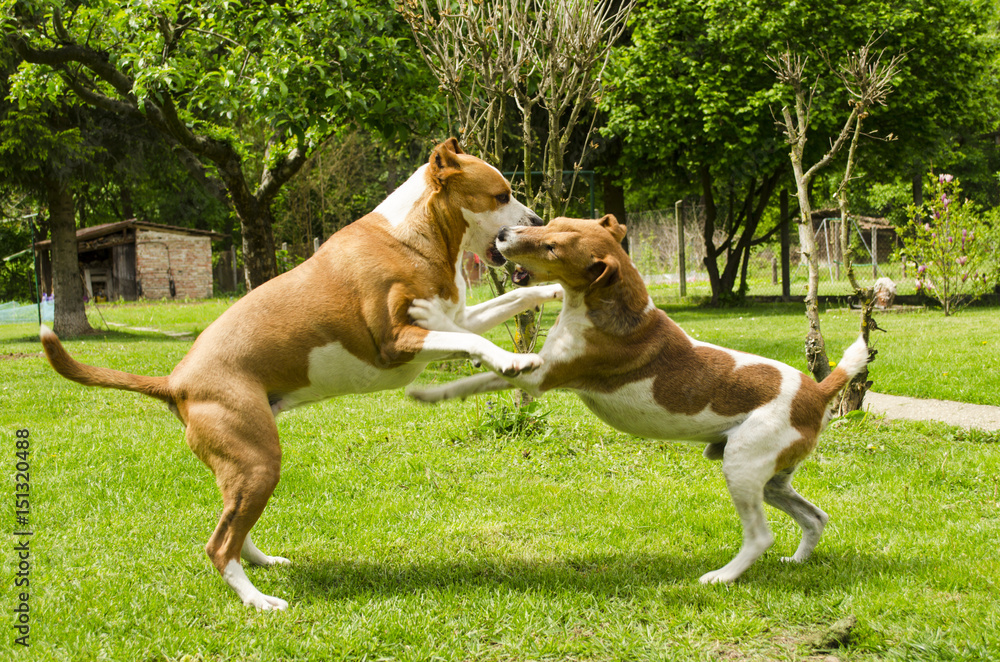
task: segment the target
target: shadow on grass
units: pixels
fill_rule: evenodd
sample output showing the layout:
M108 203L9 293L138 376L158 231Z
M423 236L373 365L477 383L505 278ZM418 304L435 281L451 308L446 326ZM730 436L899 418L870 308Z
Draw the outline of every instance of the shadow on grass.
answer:
M686 556L611 553L560 559L529 561L517 559L475 559L398 564L350 561L319 561L294 564L289 569L289 585L297 595L335 600L367 595L392 596L439 590L469 593L482 589L555 594L569 591L602 596L629 596L667 587L669 593L686 602L695 601L707 591L727 591L731 588L723 585L701 586L700 575L727 563L729 559L721 554ZM780 561L777 553L770 553L752 566L738 581L736 586L776 591L783 594L799 594L848 589L872 578L919 574L924 563L916 559L900 559L868 554L824 554L803 564L787 564Z
M65 344L70 346L77 341L112 341L124 344L140 342L158 342L177 343L192 342L201 331L181 337L173 337L161 333L149 332L126 332L114 330L98 330L93 333L59 339ZM41 345L37 334L27 336L10 338L0 341L3 343L32 345L40 351Z

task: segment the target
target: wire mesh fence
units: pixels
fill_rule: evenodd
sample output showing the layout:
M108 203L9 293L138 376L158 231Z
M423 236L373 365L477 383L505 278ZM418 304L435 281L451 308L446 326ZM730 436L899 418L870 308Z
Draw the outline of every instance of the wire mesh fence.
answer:
M627 225L631 257L648 283L662 285L668 295L681 296L681 274L685 275L685 296L708 297L712 294L705 262L704 215L703 205L685 204L678 209L664 209L630 213ZM907 275L905 264L893 258L900 244L893 227L880 219L859 218L851 220L852 241L856 246L854 268L856 277L862 286L871 287L878 278L889 277L896 285L898 295L912 294L916 292L914 274ZM782 247L778 239L751 248L746 271L747 296L805 296L808 283L808 265L800 257L797 224L792 220L790 231L787 283L782 264ZM851 290L839 240L841 225L840 218L821 214L813 215L820 269L820 295L848 295ZM713 244L719 247L728 235L723 227L713 233ZM724 251L717 259L720 273L727 265ZM683 229L678 228L678 211ZM741 285L737 279L735 290Z

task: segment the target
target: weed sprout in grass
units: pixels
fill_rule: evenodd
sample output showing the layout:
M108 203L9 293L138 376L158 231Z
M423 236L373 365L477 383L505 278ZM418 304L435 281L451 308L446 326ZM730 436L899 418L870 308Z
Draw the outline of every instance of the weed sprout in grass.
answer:
M513 398L498 394L499 398L488 400L481 414L479 423L473 431L475 435L481 438L504 439L530 439L547 436L551 429L548 418L551 411L543 409L536 399L526 404L517 404Z

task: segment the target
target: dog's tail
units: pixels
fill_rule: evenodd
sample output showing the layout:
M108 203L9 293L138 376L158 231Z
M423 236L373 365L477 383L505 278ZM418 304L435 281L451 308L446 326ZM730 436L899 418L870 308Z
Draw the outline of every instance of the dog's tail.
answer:
M55 333L43 324L40 329L40 339L49 362L56 371L65 378L87 386L99 386L139 392L167 402L174 401L166 377L153 377L136 375L116 370L91 366L79 362L70 356Z
M860 337L846 350L841 360L831 373L823 381L818 384L828 403L854 376L855 376L869 363L869 351L863 336Z

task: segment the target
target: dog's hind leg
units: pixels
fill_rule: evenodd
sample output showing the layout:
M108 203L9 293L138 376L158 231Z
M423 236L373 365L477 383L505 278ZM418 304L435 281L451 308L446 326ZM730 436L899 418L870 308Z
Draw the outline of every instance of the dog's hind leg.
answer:
M733 468L725 466L729 458L724 459L723 470L726 476L727 486L741 521L743 529L743 542L739 553L724 567L705 574L700 578L701 583L729 583L734 581L772 545L773 538L768 525L763 507L763 481L757 473L744 471L744 467Z
M207 554L228 585L236 592L244 604L265 610L288 608L287 601L261 593L249 580L240 563L241 553L251 563L263 561L269 566L286 560L262 554L249 539L249 532L260 516L279 480L281 452L276 425L268 402L263 397L257 407L252 396L240 400L240 410L215 402L192 403L188 407L187 440L192 449L213 471L223 498L223 511L217 526L205 547Z
M732 500L741 520L743 531L743 541L740 551L728 564L721 568L703 575L699 580L703 583L729 583L734 581L773 544L773 536L768 525L763 505L764 486L774 473L774 457L771 451L774 430L760 420L749 419L731 433L724 447L723 471Z
M794 519L802 531L802 538L794 555L790 557L783 557L782 561L801 562L806 560L818 543L829 517L827 514L797 493L791 485L791 479L795 469L788 469L773 476L764 487L764 499L766 503L786 513Z

